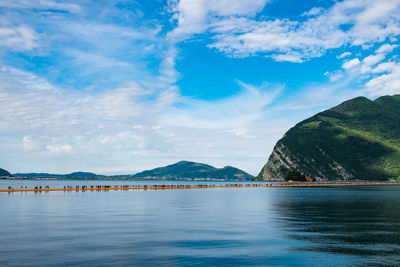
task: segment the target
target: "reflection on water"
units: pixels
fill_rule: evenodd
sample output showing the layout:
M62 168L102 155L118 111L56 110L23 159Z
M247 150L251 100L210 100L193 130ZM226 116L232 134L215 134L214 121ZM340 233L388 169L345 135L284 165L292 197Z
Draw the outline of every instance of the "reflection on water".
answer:
M400 265L400 203L399 188L387 186L381 187L365 187L311 189L304 188L293 191L285 191L280 199L274 203L274 209L282 215L275 218L280 228L284 230L287 238L310 242L311 246L296 246L291 249L302 251L313 251L323 253L331 253L363 257L364 264L377 264Z
M194 266L215 265L236 266L257 265L338 266L378 264L398 265L400 261L399 250L400 212L398 208L400 203L400 187L391 186L366 187L319 188L240 188L140 191L66 192L0 194L0 266L46 266L63 265L86 266L143 265ZM8 182L0 181L0 187L6 187ZM38 181L25 181L37 185ZM61 184L66 181L54 181Z

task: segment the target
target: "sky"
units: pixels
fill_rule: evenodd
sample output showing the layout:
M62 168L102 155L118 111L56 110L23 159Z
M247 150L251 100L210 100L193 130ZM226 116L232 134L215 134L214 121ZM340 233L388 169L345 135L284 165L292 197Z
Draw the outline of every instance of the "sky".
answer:
M365 96L371 99L400 93L400 0L345 0L341 1L319 0L120 0L0 0L0 167L12 172L35 172L68 173L75 171L89 171L101 174L128 174L185 160L205 163L218 167L231 165L257 175L267 160L276 142L294 125L312 115L356 96Z

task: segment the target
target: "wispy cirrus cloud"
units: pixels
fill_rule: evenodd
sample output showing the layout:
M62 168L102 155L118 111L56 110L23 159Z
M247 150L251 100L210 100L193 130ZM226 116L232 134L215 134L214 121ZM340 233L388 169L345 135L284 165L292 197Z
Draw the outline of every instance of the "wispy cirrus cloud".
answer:
M272 132L278 136L281 132L270 128L279 121L265 123L264 116L268 106L274 101L281 91L281 87L265 84L258 87L238 81L243 90L238 94L214 103L199 100L184 98L176 91L176 87L164 88L162 93L157 89L159 85L155 83L153 88L150 80L147 84L150 88L131 82L117 88L103 91L95 94L84 91L66 91L51 85L44 80L30 73L10 68L3 68L0 74L0 98L4 104L0 116L0 131L3 135L12 135L16 146L10 151L6 145L0 144L3 151L7 151L7 157L31 161L37 170L50 170L53 161L59 171L66 171L70 168L68 164L62 167L55 163L61 160L74 161L82 157L86 158L76 164L75 169L88 169L88 156L99 163L91 163L91 170L104 173L131 172L153 167L155 159L161 165L184 159L188 159L209 162L211 153L214 164L221 166L231 164L247 169L254 173L258 172L258 166L252 167L254 163L242 162L244 155L253 154L252 159L258 161L261 166L265 155L258 152L260 143L258 136L267 132ZM229 157L224 153L231 150ZM261 120L266 124L260 126ZM273 141L269 139L263 143Z
M77 13L81 11L81 6L77 4L70 1L64 1L40 0L14 0L12 1L4 1L0 2L0 7L11 8L35 9L38 10L52 10L65 11L73 13Z
M156 23L149 23L145 20L140 20L133 18L142 16L134 12L125 12L125 16L134 16L126 21L133 24L119 23L121 11L117 6L119 1L108 1L106 12L93 14L93 10L99 9L100 5L94 1L88 1L84 3L74 3L70 1L55 1L47 0L35 1L20 0L0 3L0 50L2 46L6 54L12 51L21 52L31 57L29 61L20 61L19 64L33 64L39 66L34 71L45 76L48 80L57 81L63 81L63 86L80 90L86 88L96 88L100 90L117 86L126 80L157 75L157 70L153 68L146 68L147 64L156 65L163 61L163 52L169 50L169 45L160 32L162 27ZM16 61L10 62L4 61L4 65L17 66Z
M30 27L26 25L21 25L17 26L7 25L0 26L0 48L2 47L13 50L20 51L32 50L38 47L38 41L40 37L38 33Z

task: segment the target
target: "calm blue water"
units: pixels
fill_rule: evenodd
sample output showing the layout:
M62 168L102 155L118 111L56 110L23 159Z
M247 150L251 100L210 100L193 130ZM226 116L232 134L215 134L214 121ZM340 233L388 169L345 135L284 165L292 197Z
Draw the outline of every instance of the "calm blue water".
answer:
M244 266L248 265L269 266L311 266L400 265L400 186L360 186L355 187L307 188L235 188L213 189L81 192L13 193L0 193L0 266L113 266L117 265L170 266ZM139 184L138 182L96 181L0 181L0 188L23 185L49 185L106 184Z

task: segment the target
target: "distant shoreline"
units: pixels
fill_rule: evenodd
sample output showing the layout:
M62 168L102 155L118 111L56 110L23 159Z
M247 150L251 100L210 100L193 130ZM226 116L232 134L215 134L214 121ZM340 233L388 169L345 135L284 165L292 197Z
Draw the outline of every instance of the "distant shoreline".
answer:
M230 179L203 178L167 178L153 177L145 178L141 177L136 178L130 177L96 177L92 178L80 177L27 177L1 177L0 180L75 180L96 181L100 180L129 181L224 181L257 182L257 181L248 180Z
M172 178L150 177L137 177L137 178L126 176L128 177L111 177L109 176L101 177L41 177L0 177L0 180L61 180L59 181L66 180L64 181L72 180L95 181L153 181L228 181L243 182L276 183L301 184L316 183L314 184L321 183L327 184L330 183L399 183L400 185L400 181L392 180L350 180L346 181L340 180L329 180L313 182L288 181L272 180L263 180L229 179L205 178Z
M127 185L114 186L106 185L94 185L88 186L84 185L78 186L65 186L62 188L51 188L48 186L42 187L42 186L31 188L24 187L18 188L12 188L10 185L8 189L0 189L0 192L6 192L10 193L17 192L39 192L62 191L66 192L75 191L115 191L120 190L124 191L135 190L160 190L183 189L230 188L239 188L284 187L319 187L352 186L370 186L377 185L381 186L386 185L400 185L400 182L339 182L325 183L316 182L312 183L270 183L264 184L256 183L248 184L238 183L221 185L211 184L202 184L188 185L178 184L174 185L168 184L136 185L131 186Z

